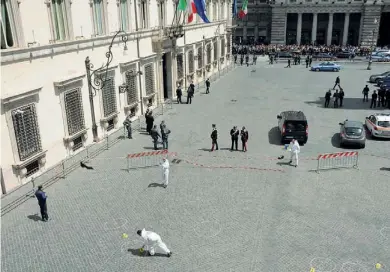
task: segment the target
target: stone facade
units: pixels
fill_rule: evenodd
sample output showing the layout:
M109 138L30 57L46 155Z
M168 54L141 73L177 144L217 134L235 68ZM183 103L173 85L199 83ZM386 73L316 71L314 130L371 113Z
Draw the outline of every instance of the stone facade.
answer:
M260 13L269 12L271 21L271 30L266 40L272 44L286 44L286 30L288 26L288 14L297 14L296 38L298 45L301 41L302 19L302 14L312 14L313 19L312 24L311 41L315 41L317 37L317 21L320 14L328 14L328 23L324 41L325 44L332 44L332 37L334 29L334 19L336 14L344 14L344 26L341 30L340 44L347 45L348 37L348 28L350 28L350 15L354 13L361 15L358 37L356 43L366 46L371 45L373 40L377 40L378 36L379 24L382 12L390 12L390 1L379 2L372 0L363 1L355 0L343 0L339 1L323 0L286 0L270 1L266 5L263 1L253 0L248 3L248 18L243 21L238 21L238 27L236 31L236 36L241 36L244 42L251 36L245 29L250 25L255 28L258 23L250 19L257 16L250 16L251 13Z
M176 1L135 0L107 1L93 0L89 1L27 1L7 0L5 6L10 17L2 18L3 27L1 54L1 150L2 189L5 193L27 182L67 157L74 155L89 145L100 140L120 128L125 117L130 113L134 119L143 114L151 102L153 107L167 99L174 100L176 96L176 88L179 83L185 90L192 80L195 84L216 73L230 63L231 37L231 2L224 0L216 1L218 10L213 13L212 23L204 24L197 18L190 24L170 25L177 19ZM212 43L212 62L218 64L206 69L205 61L199 65L195 59L205 59L206 53L205 49L208 43ZM95 69L107 64L107 55L111 58L107 69L91 75L86 71L86 58ZM89 89L89 82L96 83L94 79L104 83L103 88ZM182 34L178 39L170 39L171 34ZM111 53L106 55L111 43ZM95 126L97 135L91 132ZM124 31L115 37L118 30ZM127 39L126 46L121 39Z

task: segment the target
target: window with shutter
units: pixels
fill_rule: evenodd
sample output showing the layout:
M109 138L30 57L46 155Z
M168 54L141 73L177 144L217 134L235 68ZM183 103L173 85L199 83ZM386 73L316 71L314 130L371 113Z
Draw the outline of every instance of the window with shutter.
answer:
M105 9L103 5L105 5L104 1L102 0L93 0L93 4L92 8L93 14L94 30L94 34L97 35L101 35L106 34L105 19Z
M21 38L17 36L19 30L16 23L19 18L19 10L17 7L15 10L15 6L18 7L15 0L1 0L1 49L6 49L18 46L22 42L17 38Z
M42 151L39 127L37 117L35 104L29 104L12 111L12 120L20 161L23 161L38 153Z
M212 57L211 53L212 49L211 48L211 44L208 44L207 47L207 64L210 64L212 62L211 57Z
M188 65L189 65L188 69L190 74L194 73L194 53L192 50L188 52Z
M221 56L223 57L225 54L225 39L222 39L221 42Z
M154 93L155 93L155 76L153 63L145 66L145 81L146 95L148 96Z
M130 30L129 17L129 10L128 6L129 6L128 0L120 0L119 3L119 11L120 19L119 21L120 25L120 29L124 31L128 31Z
M85 124L83 108L82 104L82 100L81 89L77 88L68 92L64 96L64 100L68 131L69 136L71 136L84 129L85 129Z
M214 50L214 60L218 60L218 43L216 40L213 44Z
M178 79L182 79L184 77L183 64L183 54L178 54L177 57L177 77Z
M104 85L102 89L102 95L103 109L104 117L108 117L113 114L118 112L117 111L116 95L115 86L115 81L113 77L112 77L105 79Z
M203 66L203 52L202 47L200 47L197 49L198 59L198 69L202 68Z
M128 85L127 96L127 103L128 105L132 105L136 103L138 103L138 96L137 89L138 91L137 84L137 76L135 72L133 70L133 73L129 72L126 73L126 85Z
M231 36L230 33L227 37L227 54L231 54Z

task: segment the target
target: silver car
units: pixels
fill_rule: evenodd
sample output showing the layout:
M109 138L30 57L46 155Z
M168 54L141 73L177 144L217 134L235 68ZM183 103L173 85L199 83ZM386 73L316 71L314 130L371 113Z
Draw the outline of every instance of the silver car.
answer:
M365 130L362 122L358 121L352 121L346 120L342 123L339 123L340 127L340 147L342 147L348 145L359 145L361 149L365 147L366 138L365 131Z
M381 74L371 75L369 79L369 82L373 83L377 83L378 84L380 80L382 80L386 77L390 76L390 71L386 71L388 72L385 72Z

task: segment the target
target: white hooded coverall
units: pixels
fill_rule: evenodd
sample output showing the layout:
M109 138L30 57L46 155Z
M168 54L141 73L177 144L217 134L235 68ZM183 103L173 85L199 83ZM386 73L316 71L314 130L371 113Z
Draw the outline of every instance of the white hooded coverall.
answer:
M155 248L157 247L159 248L166 254L170 253L170 251L167 247L165 243L161 241L163 240L161 238L157 233L150 231L146 231L144 228L141 233L141 237L145 240L143 247L144 250L148 250L151 256L152 254L152 257L155 253Z
M169 165L170 167L168 159L164 159L164 162L162 163L163 173L163 185L167 186L168 185L169 175Z
M290 161L294 161L292 160L295 159L295 165L298 166L298 161L299 161L298 157L298 153L300 153L300 147L298 141L295 140L294 143L292 141L290 145L291 145L291 154Z

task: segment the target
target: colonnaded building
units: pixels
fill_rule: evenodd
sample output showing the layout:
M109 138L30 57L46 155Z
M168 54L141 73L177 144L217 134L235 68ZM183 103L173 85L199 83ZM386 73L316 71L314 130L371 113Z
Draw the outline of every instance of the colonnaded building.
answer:
M301 44L350 45L356 45L369 46L377 44L381 47L390 45L390 0L273 0L269 1L265 0L248 0L248 15L242 20L238 20L237 24L238 26L235 32L235 42L249 43L294 44Z
M144 113L148 105L155 105L176 97L176 84L182 84L184 93L192 80L195 84L204 80L230 64L231 40L231 0L217 0L208 6L208 12L211 23L205 24L198 17L190 24L176 23L181 20L176 7L177 1L167 0L1 0L1 154L2 190L3 194L30 180L61 160L73 155L118 129L128 114L136 118ZM108 70L103 69L91 75L104 80L103 88L92 89L89 68L92 63L95 69L107 62L106 54L113 39ZM123 30L115 38L118 30Z

